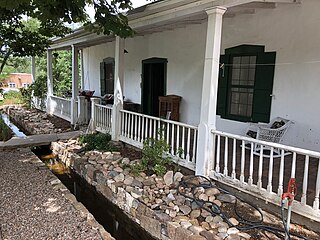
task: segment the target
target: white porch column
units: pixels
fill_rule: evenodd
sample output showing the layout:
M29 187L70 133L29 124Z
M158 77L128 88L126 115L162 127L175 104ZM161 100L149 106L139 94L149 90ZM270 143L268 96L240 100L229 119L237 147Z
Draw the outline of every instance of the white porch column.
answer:
M76 123L77 119L77 108L76 103L77 97L79 94L79 77L78 58L78 48L73 45L71 46L72 48L72 90L71 109L71 124L73 125Z
M207 32L205 56L202 91L201 108L200 123L198 129L198 147L197 151L196 174L201 175L208 176L210 170L214 160L214 143L213 138L210 132L210 129L216 129L216 115L217 95L219 68L219 62L221 42L221 38L223 15L227 8L219 7L215 7L206 10L208 17Z
M80 85L82 90L84 90L84 76L85 78L84 73L84 63L83 54L83 50L84 49L80 50L80 61L81 61L80 65L81 71L81 85Z
M115 45L116 43L115 50L115 69L114 82L115 80L114 87L114 102L112 112L112 140L117 141L119 140L120 132L120 112L123 108L123 98L122 91L124 79L124 39L121 38L117 36L116 38Z
M35 56L32 56L31 59L31 70L32 78L32 82L34 82L36 78L36 69Z
M53 94L53 78L52 61L52 51L53 50L49 49L47 51L47 104L46 108L48 113L50 114L54 113L53 112L51 101L51 97Z

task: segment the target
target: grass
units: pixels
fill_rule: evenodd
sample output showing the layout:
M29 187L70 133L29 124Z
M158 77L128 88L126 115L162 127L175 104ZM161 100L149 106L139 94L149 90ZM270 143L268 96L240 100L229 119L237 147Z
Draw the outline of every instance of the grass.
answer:
M20 92L12 91L10 91L5 94L4 95L4 100L0 101L0 106L7 105L23 104L24 102L22 96Z

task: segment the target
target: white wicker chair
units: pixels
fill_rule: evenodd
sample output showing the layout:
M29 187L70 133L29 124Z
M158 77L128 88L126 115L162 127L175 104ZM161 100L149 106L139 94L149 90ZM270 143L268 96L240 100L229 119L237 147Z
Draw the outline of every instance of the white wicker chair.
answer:
M259 140L276 143L280 143L292 122L293 121L279 117L277 117L273 119L268 124L262 123L249 123L249 125L246 134L247 136L255 138ZM260 153L260 149L261 149L259 144L255 144L254 147L254 154L259 155ZM278 157L282 155L280 149L274 149L274 157ZM264 147L265 150L270 152L270 149ZM264 156L268 156L270 155L264 154ZM287 151L286 155L291 153L289 153Z

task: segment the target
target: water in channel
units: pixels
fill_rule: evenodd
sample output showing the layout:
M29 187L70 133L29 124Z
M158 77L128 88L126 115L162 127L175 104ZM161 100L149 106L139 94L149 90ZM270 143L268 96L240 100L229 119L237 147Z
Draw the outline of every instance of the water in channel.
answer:
M26 136L20 129L11 122L8 115L4 113L1 113L1 116L4 121L8 127L12 130L13 134L18 137L22 137Z

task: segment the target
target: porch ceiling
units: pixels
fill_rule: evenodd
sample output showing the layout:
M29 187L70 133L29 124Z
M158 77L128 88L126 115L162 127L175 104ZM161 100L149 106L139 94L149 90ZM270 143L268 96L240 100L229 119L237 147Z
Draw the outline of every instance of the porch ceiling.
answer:
M254 14L257 9L273 9L277 7L277 4L282 4L297 3L301 0L201 0L167 0L153 3L139 8L129 13L128 17L130 26L136 31L138 36L139 36L186 27L187 25L196 24L200 24L206 21L207 17L205 10L208 8L220 6L228 8L224 16L226 18L234 17L243 14ZM81 49L87 47L104 43L114 41L114 36L99 35L85 31L84 28L80 28L73 33L63 38L53 39L53 43L50 48L59 50L66 49L70 49L72 44Z

